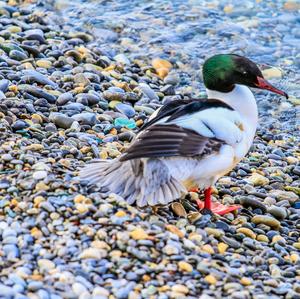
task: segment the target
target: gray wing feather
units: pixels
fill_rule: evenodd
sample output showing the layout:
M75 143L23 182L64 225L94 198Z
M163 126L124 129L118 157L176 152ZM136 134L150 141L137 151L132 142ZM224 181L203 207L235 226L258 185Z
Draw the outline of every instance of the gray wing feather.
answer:
M203 136L189 129L184 128L174 124L158 124L150 126L150 127L138 134L137 138L127 150L124 155L119 160L123 161L140 158L157 158L177 156L199 156L208 155L218 151L224 142L215 138L211 138Z

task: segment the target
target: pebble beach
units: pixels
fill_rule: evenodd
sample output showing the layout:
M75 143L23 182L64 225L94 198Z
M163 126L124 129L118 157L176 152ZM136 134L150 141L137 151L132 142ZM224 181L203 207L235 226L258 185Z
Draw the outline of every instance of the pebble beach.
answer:
M83 1L10 1L0 1L0 299L136 299L201 298L256 299L300 299L300 3L296 1L209 1L183 0ZM260 124L249 154L226 176L220 179L213 190L213 198L225 204L241 204L240 212L222 216L201 215L194 200L204 198L202 193L191 192L187 198L175 201L168 206L142 209L129 205L120 197L79 181L78 174L85 163L95 158L112 159L119 156L153 112L163 104L178 99L206 97L201 75L201 66L206 58L217 53L234 53L246 56L258 63L267 79L290 95L289 100L263 91L253 90L258 103Z

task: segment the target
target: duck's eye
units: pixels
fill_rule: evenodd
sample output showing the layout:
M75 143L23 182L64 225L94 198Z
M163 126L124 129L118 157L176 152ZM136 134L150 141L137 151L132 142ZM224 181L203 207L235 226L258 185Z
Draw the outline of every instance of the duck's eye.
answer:
M243 71L242 73L243 75L247 75L249 73L247 71Z

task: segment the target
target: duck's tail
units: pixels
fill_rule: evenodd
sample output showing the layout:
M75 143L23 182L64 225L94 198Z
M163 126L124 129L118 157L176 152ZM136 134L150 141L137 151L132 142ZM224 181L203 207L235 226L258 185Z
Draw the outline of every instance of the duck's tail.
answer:
M111 192L121 196L130 204L136 203L138 206L142 207L146 205L151 205L151 206L160 204L164 205L174 200L179 198L186 193L185 187L176 179L171 175L168 168L163 161L156 159L136 159L128 161L120 161L118 158L113 160L94 160L87 164L80 172L80 179L87 181L88 184L96 184L102 187L107 187Z

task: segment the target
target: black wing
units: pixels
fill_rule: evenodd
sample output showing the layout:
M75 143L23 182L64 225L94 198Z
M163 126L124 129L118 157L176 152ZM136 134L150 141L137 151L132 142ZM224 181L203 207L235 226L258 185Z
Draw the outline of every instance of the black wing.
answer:
M219 100L215 99L191 99L187 100L175 100L168 103L161 107L157 115L141 127L140 132L144 130L154 124L158 121L168 116L169 116L168 121L171 121L179 117L187 114L191 114L203 110L211 108L221 107L226 109L233 110L233 108L227 104Z
M120 159L120 161L124 161L139 158L157 158L162 157L183 156L187 157L208 155L218 151L224 142L215 138L204 137L193 131L173 124L156 124L158 125L153 125L141 132L132 144Z

